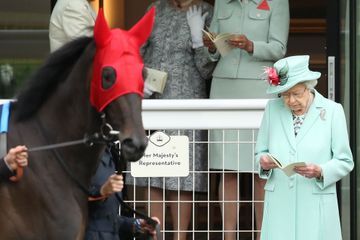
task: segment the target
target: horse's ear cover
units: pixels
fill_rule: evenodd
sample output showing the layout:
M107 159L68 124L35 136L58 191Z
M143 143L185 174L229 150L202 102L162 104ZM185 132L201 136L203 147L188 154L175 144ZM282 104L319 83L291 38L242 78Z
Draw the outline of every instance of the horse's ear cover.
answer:
M94 29L94 39L96 43L97 46L102 47L106 46L109 42L111 39L111 30L108 25L105 18L104 13L102 9L100 9L98 13L98 18L97 16L96 23Z
M129 30L129 33L136 38L139 46L141 47L146 41L149 37L152 31L154 21L155 11L155 7L152 7L146 15L134 26Z
M94 37L96 45L96 52L93 65L93 73L90 92L90 102L100 113L110 103L120 96L131 93L135 93L143 96L144 79L142 73L144 65L140 52L140 47L146 42L152 31L155 18L155 8L152 8L131 30L127 31L119 29L110 29L107 23L104 15L103 8L100 8L98 14L95 24L94 33ZM116 80L113 86L107 89L102 88L102 72L104 67L110 67L114 69L116 74Z

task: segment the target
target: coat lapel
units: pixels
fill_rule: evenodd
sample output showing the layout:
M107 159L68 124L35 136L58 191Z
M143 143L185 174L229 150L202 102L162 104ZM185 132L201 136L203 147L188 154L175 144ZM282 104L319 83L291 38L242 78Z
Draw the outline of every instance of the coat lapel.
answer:
M292 116L291 112L284 104L281 106L282 110L280 116L283 129L290 145L293 149L296 149L295 135L294 132Z
M255 5L259 5L261 1L262 0L249 0L249 3L251 1L255 3ZM226 0L224 1L228 4L233 1L235 0ZM242 2L240 0L236 0L240 3Z
M296 138L296 143L298 144L304 137L309 131L315 123L315 122L319 120L322 113L324 111L323 98L315 89L315 96L314 100L309 109L302 126L301 126Z
M259 5L261 1L262 0L251 0L256 4L254 5Z

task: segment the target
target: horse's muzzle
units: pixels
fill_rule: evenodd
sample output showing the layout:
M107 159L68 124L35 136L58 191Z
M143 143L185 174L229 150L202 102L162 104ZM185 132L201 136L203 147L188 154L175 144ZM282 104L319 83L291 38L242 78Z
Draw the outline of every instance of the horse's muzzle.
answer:
M124 139L121 143L121 155L124 160L132 162L138 161L144 154L145 150L147 146L148 139L145 137L144 139L138 140L130 138L128 138Z

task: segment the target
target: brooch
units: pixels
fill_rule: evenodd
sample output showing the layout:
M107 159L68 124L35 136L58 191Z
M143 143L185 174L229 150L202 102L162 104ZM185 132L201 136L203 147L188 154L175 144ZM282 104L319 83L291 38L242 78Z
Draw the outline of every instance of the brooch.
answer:
M326 114L326 110L324 109L323 108L320 112L320 116L321 120L325 121L326 120L325 116Z

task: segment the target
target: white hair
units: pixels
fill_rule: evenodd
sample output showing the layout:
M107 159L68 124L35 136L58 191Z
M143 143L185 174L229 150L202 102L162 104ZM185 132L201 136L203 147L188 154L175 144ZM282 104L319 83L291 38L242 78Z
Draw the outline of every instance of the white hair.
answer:
M311 90L314 89L318 82L317 78L316 80L310 80L303 82L305 84L306 88Z

